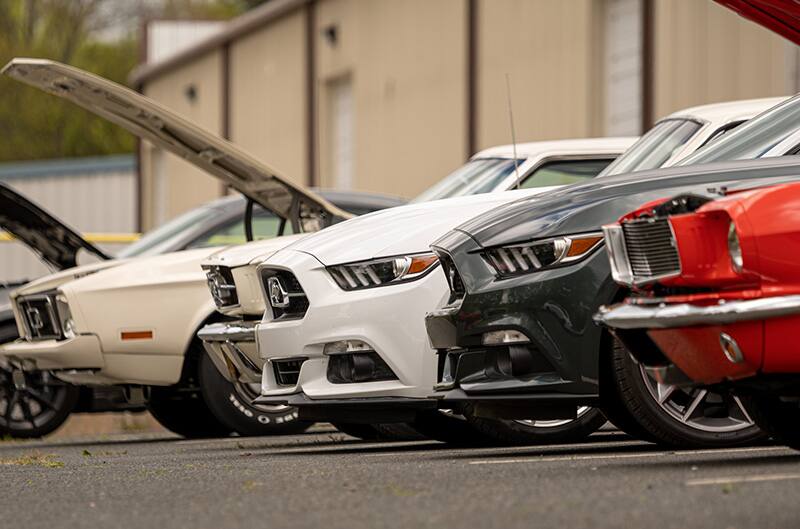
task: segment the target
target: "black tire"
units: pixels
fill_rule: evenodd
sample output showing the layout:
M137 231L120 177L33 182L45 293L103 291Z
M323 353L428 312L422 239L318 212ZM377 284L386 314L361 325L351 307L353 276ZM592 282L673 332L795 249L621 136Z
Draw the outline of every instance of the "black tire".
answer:
M774 395L758 394L741 398L746 402L751 416L757 425L777 441L796 450L800 450L800 404L796 401L784 401Z
M152 387L147 407L152 416L163 426L174 433L190 439L197 439L227 437L232 433L233 429L223 424L212 414L203 397L197 389L175 386L167 387Z
M297 408L286 406L264 406L251 404L252 399L258 396L258 391L243 384L232 384L221 375L209 356L203 350L200 354L198 370L199 374L198 380L203 397L211 412L217 420L242 436L256 436L294 434L303 432L314 423L298 420Z
M610 356L612 367L614 390L618 393L622 410L617 410L617 416L625 412L647 432L649 438L660 444L676 448L727 447L744 445L765 439L765 434L755 424L736 426L737 430L727 431L712 425L715 418L710 414L709 426L705 428L688 424L671 415L655 399L648 388L640 367L618 340L614 340ZM729 394L714 394L706 392L720 402L710 411L717 410L724 415L724 410L731 408L734 397ZM720 425L725 421L725 417L719 417Z
M606 423L607 419L598 408L589 408L579 415L576 419L568 421L537 421L539 425L528 421L491 419L477 417L467 412L466 417L471 426L498 444L505 445L530 445L578 442L583 440L596 431Z
M412 427L425 437L452 445L468 447L489 446L497 444L495 439L476 428L462 416L450 414L439 410L433 410L418 413L414 422L410 423Z
M350 423L332 422L333 425L336 429L345 434L358 439L368 441L380 440L380 434L374 426L369 424Z

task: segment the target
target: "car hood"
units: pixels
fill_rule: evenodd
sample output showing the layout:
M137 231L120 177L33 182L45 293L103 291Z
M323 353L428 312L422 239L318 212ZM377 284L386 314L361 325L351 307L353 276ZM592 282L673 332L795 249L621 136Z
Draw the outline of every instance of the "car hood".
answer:
M800 44L800 4L795 0L715 0L720 4L734 10L741 16L755 22L787 39L796 44Z
M509 202L524 197L532 201L534 196L557 189L558 187L539 188L509 191L453 198L402 206L365 215L331 227L303 239L291 246L292 250L304 252L312 255L325 265L332 265L382 257L427 252L431 243L437 238L474 215L489 211Z
M262 240L244 244L227 247L212 254L202 263L205 265L217 265L231 267L235 267L247 265L254 261L261 261L267 258L276 252L301 239L308 236L306 233L297 235L285 236Z
M635 209L647 201L662 197L667 198L679 193L689 192L713 194L713 188L719 190L721 186L731 189L759 186L800 179L800 163L793 157L729 162L644 171L615 177L600 178L584 184L569 186L541 197L526 198L498 207L487 213L476 217L459 226L457 230L466 233L484 247L492 247L534 239L594 231L606 223L613 222L626 213Z
M296 232L314 231L335 222L352 216L329 202L319 195L297 185L231 143L183 118L150 99L118 84L82 70L49 60L14 58L1 72L15 79L72 102L126 129L135 135L175 154L225 182L250 199L290 222Z
M104 260L110 259L105 253L84 239L75 231L58 219L5 184L0 183L0 228L12 234L39 255L46 263L59 270L75 267L77 263L77 254L82 249Z
M75 267L42 277L32 281L17 289L12 293L12 297L37 293L54 289L68 282L94 274L103 270L119 266L127 262L129 260L121 259L114 259L96 263Z

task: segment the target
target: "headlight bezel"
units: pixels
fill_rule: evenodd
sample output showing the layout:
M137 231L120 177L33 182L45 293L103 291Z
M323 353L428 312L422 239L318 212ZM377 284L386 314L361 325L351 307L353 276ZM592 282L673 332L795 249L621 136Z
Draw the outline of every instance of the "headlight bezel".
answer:
M439 257L433 252L417 253L384 257L341 264L326 266L326 270L335 283L343 290L348 292L401 284L412 282L423 278L440 266ZM395 274L393 278L386 280L381 275L390 271L387 267L391 267L391 274Z
M586 259L604 245L604 239L602 231L591 232L540 239L482 249L479 253L484 261L499 279L504 279L523 276L533 273L556 269L571 265Z

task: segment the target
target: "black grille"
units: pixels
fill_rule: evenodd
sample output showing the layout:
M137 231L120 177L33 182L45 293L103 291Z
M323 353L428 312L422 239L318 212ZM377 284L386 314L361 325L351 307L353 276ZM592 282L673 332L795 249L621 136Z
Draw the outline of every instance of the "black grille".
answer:
M207 282L213 298L217 307L222 308L238 306L239 302L231 269L224 266L207 266L203 267L206 272Z
M262 280L268 303L271 309L274 320L300 319L304 317L309 305L308 298L294 274L286 270L278 269L262 269Z
M680 260L670 225L667 218L650 218L626 222L622 224L627 254L633 276L637 281L660 278L680 274Z
M296 358L298 359L275 360L272 361L273 368L276 380L279 385L288 386L294 386L297 384L302 363L307 359L304 358Z
M30 340L60 339L62 335L61 329L57 319L54 299L47 295L39 295L20 298L18 302L18 308L24 321L27 337Z

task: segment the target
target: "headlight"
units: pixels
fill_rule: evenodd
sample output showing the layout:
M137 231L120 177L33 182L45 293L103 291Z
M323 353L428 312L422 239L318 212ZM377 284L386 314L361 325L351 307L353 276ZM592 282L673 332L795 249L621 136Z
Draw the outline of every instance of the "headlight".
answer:
M482 256L496 272L500 276L512 276L530 273L576 262L586 257L602 244L603 238L602 233L592 233L573 236L563 237L490 249L483 252Z
M63 334L65 338L71 338L75 336L75 324L66 298L62 293L58 293L55 298L56 306L56 312L59 318L59 322Z
M421 278L435 268L439 258L431 253L394 257L328 267L328 271L339 286L344 290L350 291L410 281Z
M727 240L728 249L734 271L740 274L743 270L743 259L740 242L736 231L735 224L731 222L728 229Z

